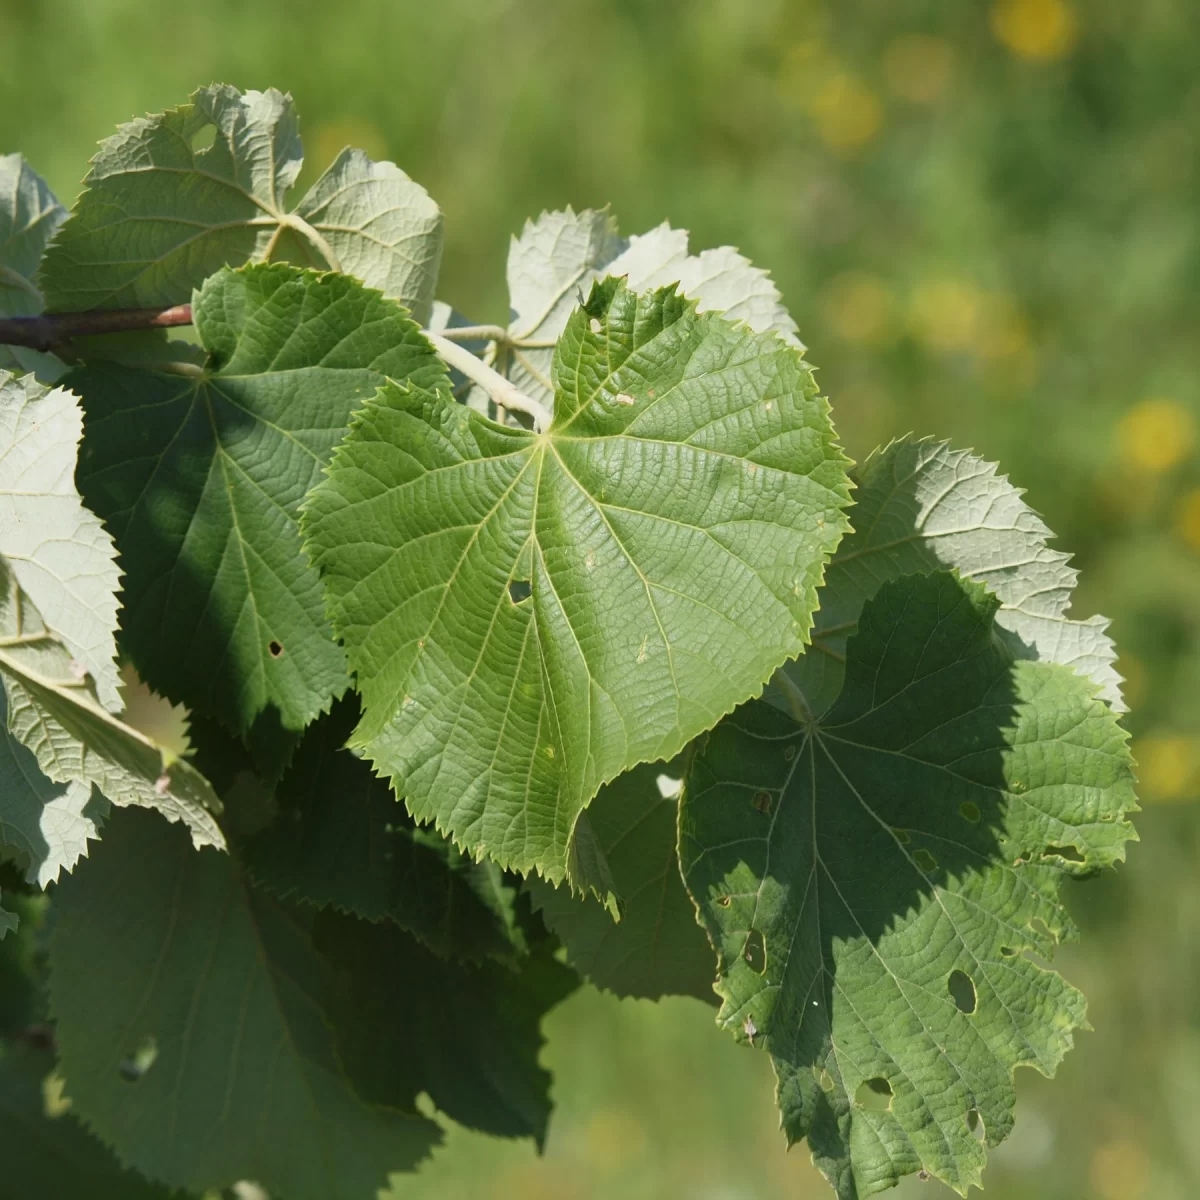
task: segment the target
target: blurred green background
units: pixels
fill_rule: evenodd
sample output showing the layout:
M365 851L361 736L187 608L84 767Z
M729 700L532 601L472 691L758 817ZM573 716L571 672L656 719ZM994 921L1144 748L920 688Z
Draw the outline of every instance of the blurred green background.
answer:
M1085 936L1059 963L1090 997L1092 1025L1053 1083L1022 1071L1016 1132L987 1170L990 1197L1187 1200L1200 1194L1200 999L1200 455L1200 5L1194 0L796 0L553 0L338 0L202 0L177 6L133 0L0 0L0 151L21 150L66 201L74 196L92 145L122 119L182 102L195 86L213 81L291 90L303 116L311 180L346 142L396 161L428 187L448 215L442 297L478 321L504 319L506 238L542 208L611 204L630 234L666 220L694 231L693 249L732 242L776 275L854 456L906 430L937 434L1001 462L1076 556L1084 575L1074 615L1110 614L1127 682L1146 810L1128 868L1068 891ZM396 1179L394 1197L747 1200L828 1195L801 1146L785 1155L766 1056L735 1047L698 1002L622 1003L584 990L553 1014L547 1028L558 1105L545 1153L459 1131L420 1176ZM932 1198L943 1189L913 1180L899 1194Z

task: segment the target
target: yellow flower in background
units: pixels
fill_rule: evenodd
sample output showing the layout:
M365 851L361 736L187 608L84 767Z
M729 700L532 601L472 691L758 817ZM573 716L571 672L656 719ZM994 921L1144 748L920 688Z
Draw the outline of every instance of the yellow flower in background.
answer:
M1194 488L1186 493L1179 499L1176 512L1175 529L1181 539L1194 551L1200 553L1200 488Z
M595 1114L588 1123L584 1132L585 1152L590 1163L602 1169L612 1170L644 1156L649 1146L645 1129L629 1113L620 1111L602 1111Z
M1195 428L1191 413L1179 403L1171 399L1153 398L1138 403L1122 417L1114 433L1114 453L1126 465L1151 473L1163 472L1179 464L1191 454L1194 442Z
M1007 293L992 293L983 298L983 310L978 326L975 345L978 352L984 359L997 360L1022 357L1031 350L1032 344L1028 321L1015 298Z
M1022 58L1035 61L1052 61L1068 55L1076 44L1079 33L1079 23L1073 8L1063 0L996 0L991 10L991 27L996 38L1010 50Z
M807 38L790 44L781 56L776 81L777 90L782 99L802 107L810 102L818 87L820 81L837 68L827 45L816 38Z
M824 299L824 308L833 331L843 340L860 345L877 346L892 340L895 334L896 297L881 279L863 272L847 272L836 277L827 287Z
M366 121L347 120L321 123L305 138L306 158L322 173L343 149L349 147L364 150L372 159L379 160L389 158L387 140L378 128Z
M1133 747L1133 754L1137 763L1141 797L1148 803L1172 803L1196 799L1200 793L1200 737L1185 735L1151 735L1138 740Z
M995 292L983 294L981 314L977 322L973 347L982 364L984 376L1003 394L1017 394L1033 385L1037 377L1040 360L1039 348L1034 341L1027 318L1015 297L1007 293Z
M893 40L885 50L882 62L884 78L894 95L918 104L932 104L942 96L952 79L955 63L955 52L953 46L943 38L924 35L904 35Z
M944 278L923 281L917 285L912 294L909 309L909 323L914 335L928 346L939 351L965 350L975 344L984 300L980 290L970 282L958 279Z
M1089 1171L1092 1187L1099 1200L1139 1200L1148 1194L1150 1163L1146 1152L1130 1138L1123 1137L1099 1147L1093 1154Z
M815 123L819 136L834 153L849 156L861 150L875 138L883 125L883 107L875 93L859 79L847 72L836 72L828 77L815 92L808 105L808 110Z

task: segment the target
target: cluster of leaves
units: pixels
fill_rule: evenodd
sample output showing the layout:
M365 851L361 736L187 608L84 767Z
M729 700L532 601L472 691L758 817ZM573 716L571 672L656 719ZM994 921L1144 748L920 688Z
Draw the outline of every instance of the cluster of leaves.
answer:
M294 209L283 203L302 157L289 99L215 86L104 141L69 217L19 157L0 160L0 317L192 304L194 341L148 331L75 341L56 355L13 352L0 384L0 666L7 717L0 780L0 836L16 901L3 947L26 991L7 1013L0 1090L41 1134L18 1167L44 1191L66 1191L66 1165L95 1161L91 1194L198 1192L248 1178L285 1197L369 1196L390 1172L413 1168L441 1136L430 1112L504 1136L546 1136L550 1080L538 1064L541 1017L584 979L622 995L686 994L721 1003L716 1024L772 1057L787 1140L803 1139L843 1200L866 1196L921 1170L965 1191L1012 1124L1012 1070L1026 1064L1051 1074L1086 1017L1083 996L1041 962L1072 929L1057 884L1122 859L1134 802L1113 650L1101 622L1067 615L1075 575L1021 495L991 465L938 443L904 439L851 470L801 344L770 278L729 248L691 255L686 234L666 226L623 240L606 213L546 213L512 241L510 328L475 327L435 299L442 220L427 194L395 167L347 150ZM117 650L156 691L190 710L193 753L180 758L120 714ZM35 1083L46 1071L47 1021L70 1117L51 1116Z

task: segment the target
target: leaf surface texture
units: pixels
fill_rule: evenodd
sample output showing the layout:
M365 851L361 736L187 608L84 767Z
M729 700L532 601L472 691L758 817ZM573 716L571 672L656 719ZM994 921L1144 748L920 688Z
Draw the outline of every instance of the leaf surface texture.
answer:
M704 314L669 289L639 296L614 279L596 287L587 307L574 314L557 349L554 424L542 435L502 426L423 387L388 387L364 409L305 508L306 545L329 590L331 616L357 678L366 715L353 740L392 781L418 821L431 821L474 854L487 852L504 866L564 878L577 817L601 785L638 762L668 758L739 702L757 693L774 668L804 645L823 565L845 526L845 464L806 362L782 341Z
M890 581L866 604L847 648L845 679L837 704L819 721L801 725L767 702L753 701L716 727L693 762L682 800L680 851L685 879L719 951L722 1024L746 1041L752 1026L775 1064L783 1126L790 1143L807 1136L814 1159L844 1200L866 1197L923 1168L961 1192L980 1181L985 1148L971 1130L981 1120L988 1145L1000 1142L1012 1128L1013 1068L1024 1064L1051 1075L1086 1019L1083 995L1028 954L1049 958L1057 942L1075 931L1056 894L1063 874L1082 875L1122 860L1135 800L1126 736L1092 683L1059 664L1017 660L994 620L1000 603L979 584L942 573Z

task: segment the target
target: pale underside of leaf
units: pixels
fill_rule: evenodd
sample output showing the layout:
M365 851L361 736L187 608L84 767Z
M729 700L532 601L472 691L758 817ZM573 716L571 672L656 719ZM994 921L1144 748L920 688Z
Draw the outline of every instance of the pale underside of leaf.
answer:
M753 266L731 246L705 251L698 255L688 254L688 232L662 225L642 235L624 239L618 235L615 219L607 211L569 210L543 213L536 221L528 221L521 235L512 239L507 270L512 315L509 337L538 344L507 350L501 365L521 390L548 405L553 399L551 372L554 342L566 325L567 319L596 281L606 276L625 276L632 291L642 291L677 284L684 295L697 302L699 311L719 312L760 332L774 332L799 349L804 349L769 273Z
M30 376L16 377L0 369L0 553L41 616L94 681L101 702L112 711L121 707L115 645L120 577L113 540L98 518L84 506L75 485L76 458L82 431L82 414L77 397L64 388L45 388Z
M66 794L55 788L32 788L59 816L70 817L68 842L60 847L57 867L71 865L64 860L84 845L90 833L85 823L74 823L75 810L87 821L81 788L95 786L112 805L147 807L186 825L196 846L224 847L224 838L215 818L222 806L207 781L184 760L166 762L161 745L125 724L99 704L89 678L79 672L77 661L52 631L48 630L0 557L0 681L7 695L7 736L31 753L42 773L52 782L67 786ZM36 856L43 854L26 820L26 836ZM42 821L58 820L58 816L44 815ZM39 820L43 841L47 831Z
M197 1193L248 1178L291 1200L360 1200L382 1185L389 1171L410 1169L440 1137L435 1124L415 1115L373 1108L356 1097L337 1064L323 1010L329 976L304 927L275 902L250 890L227 855L194 851L177 830L139 814L117 814L107 836L89 860L59 888L57 920L50 947L51 997L63 1072L74 1112L128 1164L165 1183Z
M27 880L42 887L57 880L61 871L69 871L87 852L88 841L99 836L98 821L102 818L106 804L89 783L78 779L65 784L53 784L43 773L33 753L8 733L6 693L0 686L0 843L7 853L15 852L26 871Z
M375 163L359 150L345 150L292 212L284 204L302 164L302 149L292 99L274 90L241 92L228 85L213 85L194 92L190 104L126 124L102 143L71 216L48 250L39 278L52 310L162 306L186 302L192 291L221 266L284 258L306 266L350 272L427 319L433 298L442 240L442 216L427 194L392 163Z
M388 376L444 387L445 369L402 308L347 277L275 265L221 271L194 298L195 327L209 355L209 365L194 376L106 363L79 368L69 378L85 399L86 437L77 479L92 508L104 517L117 540L125 576L123 641L142 676L159 692L244 732L272 705L285 729L302 730L347 684L343 654L331 638L320 581L299 548L298 507L348 426L350 415Z
M680 850L685 879L718 948L722 1026L771 1053L779 1081L778 1099L789 1142L807 1136L814 1159L844 1200L866 1197L923 1168L962 1192L979 1181L985 1148L972 1132L981 1121L987 1144L996 1145L1012 1129L1013 1069L1024 1064L1051 1075L1086 1017L1083 995L1027 955L1047 957L1074 929L1057 896L1058 880L1119 862L1133 833L1124 816L1135 808L1126 736L1092 684L1061 665L1016 660L992 621L999 604L980 586L943 573L891 581L866 606L848 648L844 690L822 721L802 724L758 700L719 724L693 762L682 800Z
M43 310L43 298L34 278L45 247L67 214L43 179L29 167L20 154L0 155L0 317L38 316ZM66 368L56 356L19 347L0 345L0 367L37 373L43 380L53 379Z
M887 581L909 573L954 570L989 587L1001 600L996 626L1007 633L1015 656L1067 665L1091 678L1117 713L1125 710L1114 665L1116 654L1103 617L1075 620L1067 616L1077 572L1069 564L1070 556L1046 545L1053 534L996 466L934 440L904 438L876 451L851 473L856 485L851 532L843 539L827 571L814 626L812 648L778 672L766 696L786 711L825 712L840 690L846 646L864 603Z
M488 853L507 866L563 879L575 821L600 785L636 763L668 757L760 686L778 661L804 644L823 563L844 529L845 465L806 363L780 340L704 315L668 290L639 297L615 280L599 287L558 344L555 424L542 436L501 426L442 397L392 387L367 405L305 509L306 545L324 575L335 626L358 679L366 716L354 740L393 781L417 820L432 820L473 854Z

